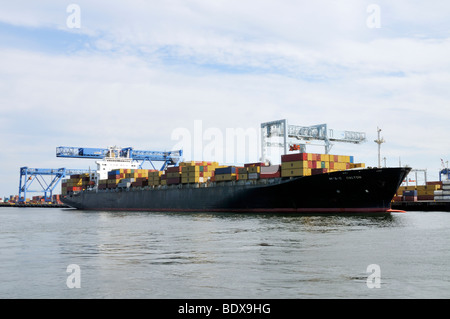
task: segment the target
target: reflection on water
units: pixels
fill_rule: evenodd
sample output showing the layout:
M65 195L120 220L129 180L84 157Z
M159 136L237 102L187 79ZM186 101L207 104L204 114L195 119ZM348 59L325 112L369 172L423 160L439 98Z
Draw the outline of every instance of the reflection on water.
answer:
M0 283L0 297L39 298L81 297L96 298L338 298L390 298L403 297L406 288L412 297L449 297L448 280L450 213L414 213L371 216L260 214L115 212L80 211L65 209L14 209L0 210L2 229L0 233ZM366 288L366 269L369 264L379 264L382 270L382 289L375 290ZM66 268L71 263L81 267L82 289L70 290L65 286Z

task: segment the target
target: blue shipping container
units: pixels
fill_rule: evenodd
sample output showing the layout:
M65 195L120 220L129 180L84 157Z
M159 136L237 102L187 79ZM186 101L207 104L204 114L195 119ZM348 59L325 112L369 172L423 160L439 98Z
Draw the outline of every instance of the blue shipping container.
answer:
M229 167L217 168L215 170L215 175L226 174L236 174L236 172L237 170L235 166L227 166Z

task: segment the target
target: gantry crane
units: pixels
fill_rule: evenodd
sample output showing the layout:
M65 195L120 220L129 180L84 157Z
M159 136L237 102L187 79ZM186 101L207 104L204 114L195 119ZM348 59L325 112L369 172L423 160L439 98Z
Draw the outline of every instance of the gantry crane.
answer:
M126 158L135 161L142 161L139 167L141 167L145 161L149 161L152 166L156 169L153 162L164 162L160 170L164 170L169 165L177 166L182 156L182 150L172 151L149 151L135 150L131 147L123 148L95 148L69 147L61 146L56 148L56 157L93 159L116 158ZM65 176L95 172L95 170L85 169L76 169L56 168L58 169L20 167L19 196L19 202L25 202L27 192L43 192L45 201L50 201L53 191L62 178L63 179ZM41 186L41 190L32 190L28 188L35 182ZM46 180L43 176L50 176L50 181Z
M287 154L288 150L292 151L297 150L305 153L306 144L293 144L294 142L303 141L308 142L313 140L324 142L325 154L329 154L330 149L333 145L332 142L341 142L358 144L366 141L366 134L362 132L346 131L337 131L332 129L328 129L327 124L324 124L309 126L289 125L286 119L262 123L261 126L262 160L263 162L266 158L267 154L266 147L276 147L283 148L285 154Z
M70 147L61 146L56 148L56 157L95 159L103 159L107 157L116 157L129 158L135 161L141 161L140 168L145 161L149 161L153 168L156 169L153 162L164 162L160 170L164 170L169 165L177 166L182 156L182 150L170 151L135 150L131 147L123 148L119 148L115 147L111 148L96 148Z
M44 200L47 202L51 200L53 191L61 179L69 175L82 174L91 172L90 170L82 169L72 169L60 168L56 169L38 168L21 167L20 170L19 195L19 202L25 202L26 198L27 192L39 192L44 193ZM34 189L28 189L34 182L39 184L41 188L40 190ZM46 180L45 176L50 176L50 181Z

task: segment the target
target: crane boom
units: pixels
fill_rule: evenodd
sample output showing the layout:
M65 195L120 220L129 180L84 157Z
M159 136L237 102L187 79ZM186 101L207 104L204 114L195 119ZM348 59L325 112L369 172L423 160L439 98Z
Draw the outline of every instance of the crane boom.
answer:
M95 148L73 147L60 146L56 148L56 157L62 157L69 158L102 159L106 157L125 157L137 161L160 161L165 162L164 167L168 165L177 165L182 156L182 150L168 151L135 150L131 147L123 148Z

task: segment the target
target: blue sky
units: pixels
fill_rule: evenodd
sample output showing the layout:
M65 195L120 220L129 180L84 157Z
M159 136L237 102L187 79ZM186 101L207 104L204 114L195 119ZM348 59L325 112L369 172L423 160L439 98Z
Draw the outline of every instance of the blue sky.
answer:
M88 160L55 158L56 146L106 147L115 145L153 150L168 150L178 143L170 137L177 128L193 129L194 121L201 120L204 129L214 128L225 132L227 128L258 129L261 122L287 118L291 124L308 125L327 123L331 129L365 131L369 140L363 145L334 144L332 153L354 155L356 160L372 165L377 162L376 130L379 125L386 142L381 149L388 166L398 165L399 161L419 169L428 169L428 180L437 180L441 159L450 160L449 136L450 102L450 41L449 3L445 1L331 1L267 1L199 1L86 1L68 2L48 1L1 1L0 6L0 155L0 197L18 193L20 166L47 168L94 168L95 163ZM72 2L80 7L80 28L70 28L66 20L73 14L66 9ZM379 9L379 28L370 27L367 22L374 12L367 9L374 3ZM257 160L259 154L251 154L249 160Z

